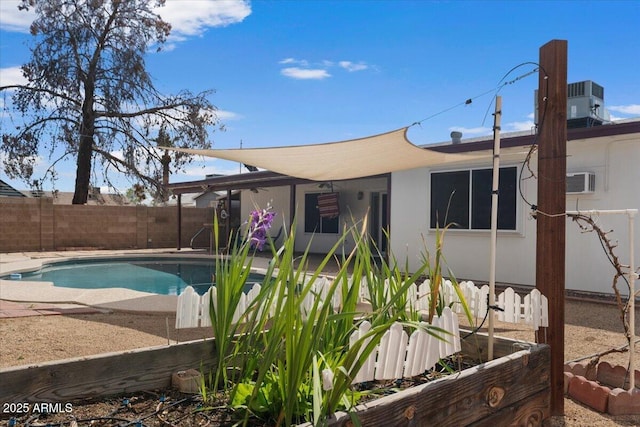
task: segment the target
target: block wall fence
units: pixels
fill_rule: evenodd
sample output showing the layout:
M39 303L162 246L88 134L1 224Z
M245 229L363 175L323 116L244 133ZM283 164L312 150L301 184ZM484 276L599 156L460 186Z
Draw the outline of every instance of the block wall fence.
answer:
M116 249L173 248L177 247L177 224L178 212L177 207L67 205L55 205L52 198L20 198L0 197L0 253L26 251L62 250L75 248ZM213 208L182 208L182 247L188 247L192 236L206 223L212 223Z

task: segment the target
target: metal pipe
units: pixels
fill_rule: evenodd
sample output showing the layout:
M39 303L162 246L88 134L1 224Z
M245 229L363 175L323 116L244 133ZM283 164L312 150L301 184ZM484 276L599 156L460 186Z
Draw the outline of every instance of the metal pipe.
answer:
M495 314L491 307L496 305L495 296L495 288L497 240L497 221L498 211L500 152L500 129L502 102L501 96L496 96L496 101L494 119L494 137L493 160L492 202L491 209L491 232L490 265L489 290L488 313L488 360L493 360L494 332L494 322Z

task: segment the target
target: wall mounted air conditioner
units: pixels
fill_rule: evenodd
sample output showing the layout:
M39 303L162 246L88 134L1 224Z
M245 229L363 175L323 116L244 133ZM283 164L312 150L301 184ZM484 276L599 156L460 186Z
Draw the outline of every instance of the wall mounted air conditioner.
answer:
M588 172L578 172L574 173L568 173L566 177L566 194L576 194L593 193L595 190L595 174Z

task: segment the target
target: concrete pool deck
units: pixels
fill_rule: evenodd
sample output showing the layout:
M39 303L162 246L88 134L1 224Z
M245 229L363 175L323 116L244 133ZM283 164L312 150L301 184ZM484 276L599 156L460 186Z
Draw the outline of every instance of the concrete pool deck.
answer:
M0 317L22 317L28 315L59 314L72 312L77 313L82 310L86 312L96 312L113 310L119 311L175 313L177 305L177 295L161 295L120 288L98 289L84 289L56 287L50 282L0 280ZM0 253L0 277L11 273L33 270L50 261L94 257L107 257L148 255L195 256L212 257L203 252L189 249L179 251L168 249L150 249L146 250L91 250L40 252ZM253 262L255 268L266 268L268 259L256 257Z

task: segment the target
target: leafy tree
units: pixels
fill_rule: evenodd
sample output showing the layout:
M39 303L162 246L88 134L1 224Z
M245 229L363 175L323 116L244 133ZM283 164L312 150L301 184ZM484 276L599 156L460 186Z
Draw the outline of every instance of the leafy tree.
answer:
M168 97L157 91L145 66L144 55L151 47L160 51L171 30L171 26L151 9L163 5L165 0L22 0L19 10L35 9L36 17L29 30L34 37L30 61L21 67L27 84L0 87L0 91L13 91L11 120L21 123L10 129L3 123L1 148L6 154L5 171L11 178L21 178L39 188L46 177L55 182L55 164L73 155L77 161L74 204L86 204L92 173L100 169L109 186L114 172L121 173L159 198L167 197L161 193L163 163L168 166L167 154L157 148L157 143L193 148L210 148L206 129L219 124L214 107L208 100L212 90L194 94L186 90ZM51 161L49 168L41 179L31 180L39 153L46 153ZM189 156L172 152L170 162L174 170L180 170L192 160Z
M142 205L147 198L146 192L144 188L138 184L134 184L134 186L126 190L125 197L131 202L137 205Z

